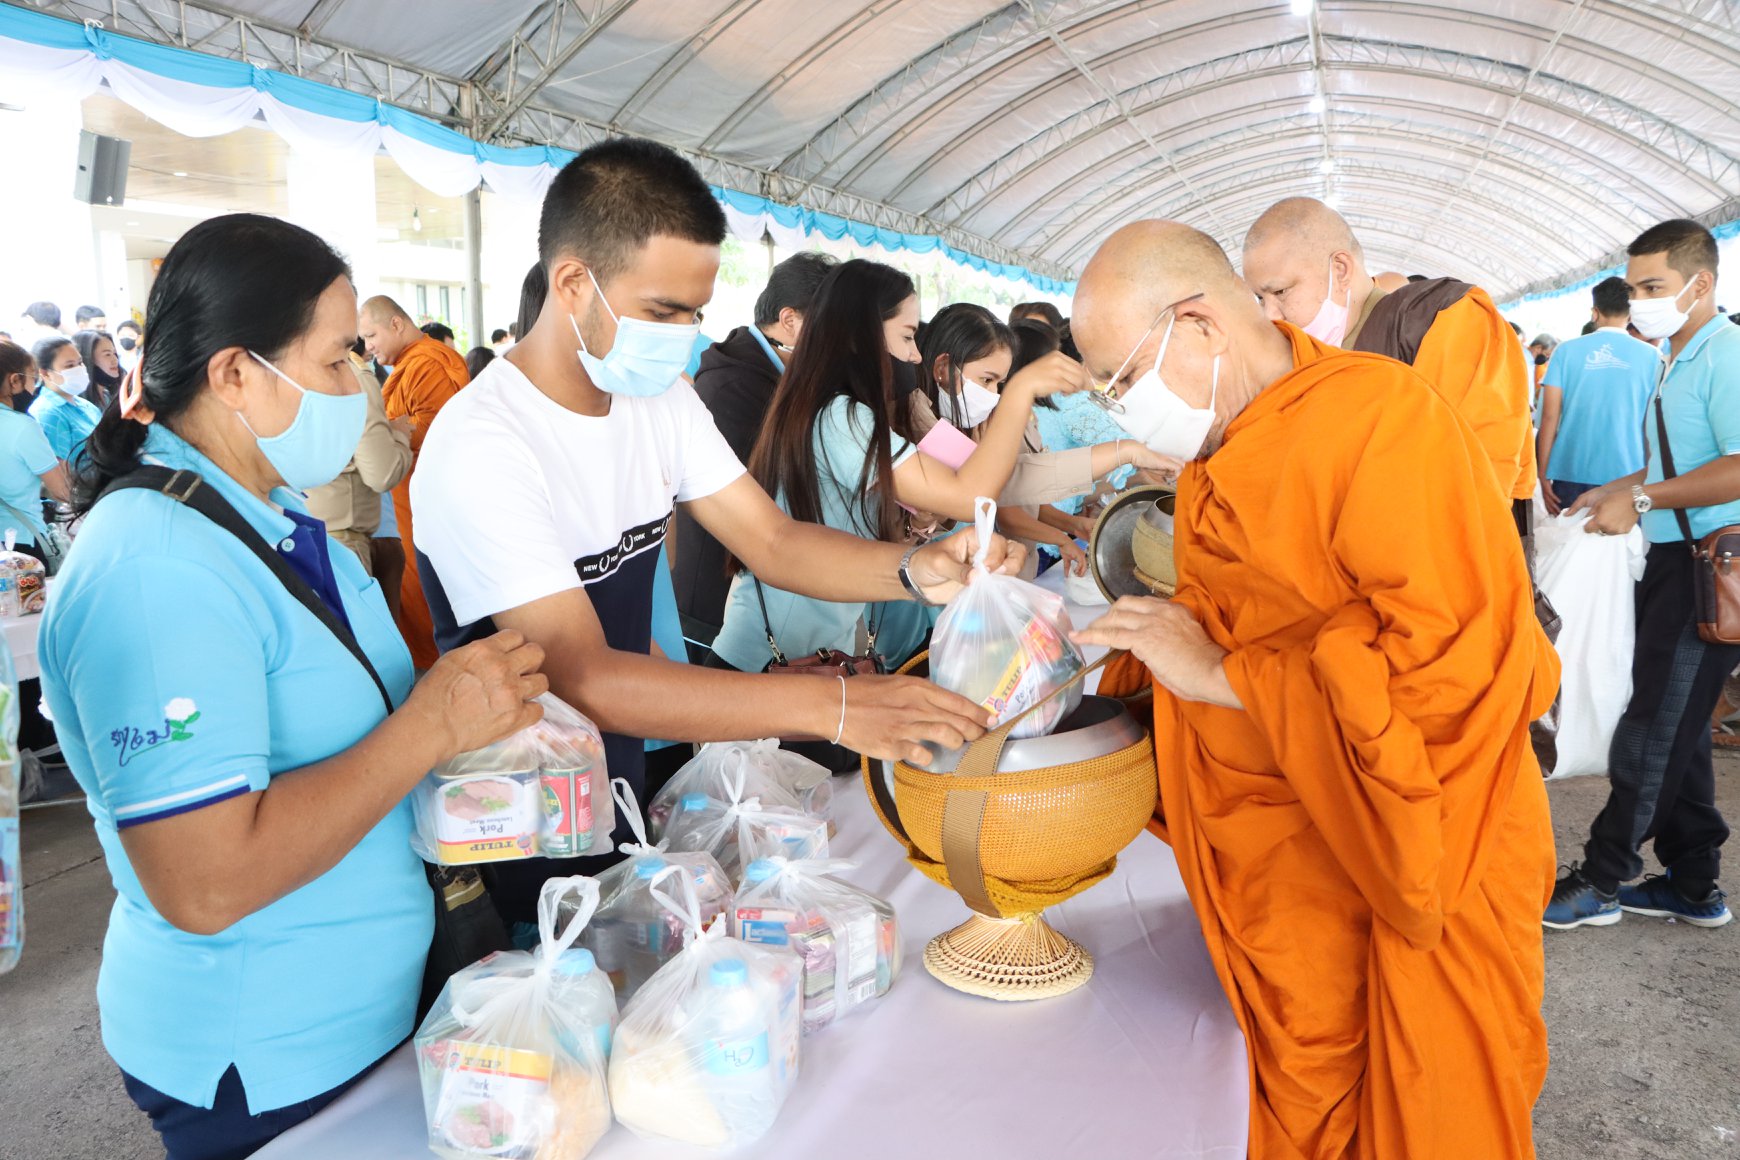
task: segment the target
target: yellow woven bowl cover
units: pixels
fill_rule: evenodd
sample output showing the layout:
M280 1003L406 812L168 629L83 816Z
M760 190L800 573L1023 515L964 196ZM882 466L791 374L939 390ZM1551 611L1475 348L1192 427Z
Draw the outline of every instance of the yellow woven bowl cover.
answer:
M1131 544L1132 557L1145 582L1169 595L1176 590L1177 577L1174 555L1174 537L1146 520L1139 520L1134 526ZM1175 502L1172 496L1156 502L1159 507L1169 513Z

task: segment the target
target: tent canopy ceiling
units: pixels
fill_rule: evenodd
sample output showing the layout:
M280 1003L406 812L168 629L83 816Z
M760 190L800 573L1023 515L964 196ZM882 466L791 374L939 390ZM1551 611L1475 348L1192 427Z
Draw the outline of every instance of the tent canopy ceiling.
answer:
M1507 296L1584 270L1663 217L1740 213L1740 6L1725 0L1326 0L1295 6L1294 0L581 0L228 0L224 3L45 2L48 12L102 21L111 30L243 59L384 97L488 141L582 147L612 132L643 134L687 151L719 185L892 227L940 234L953 245L1069 278L1111 228L1138 217L1171 216L1204 228L1235 254L1252 219L1274 200L1297 193L1330 198L1357 228L1372 268L1460 274Z

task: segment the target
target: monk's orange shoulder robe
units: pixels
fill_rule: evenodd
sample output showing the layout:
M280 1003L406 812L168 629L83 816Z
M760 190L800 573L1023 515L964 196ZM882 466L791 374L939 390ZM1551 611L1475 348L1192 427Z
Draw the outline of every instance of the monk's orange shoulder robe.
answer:
M1476 436L1412 369L1379 356L1334 350L1288 326L1297 368L1267 388L1231 425L1223 448L1183 473L1177 523L1178 596L1228 655L1224 668L1244 710L1184 702L1157 688L1154 704L1161 815L1155 828L1172 844L1219 976L1248 1039L1252 1084L1252 1160L1505 1160L1532 1156L1530 1110L1546 1074L1541 916L1554 880L1553 841L1542 777L1529 745L1528 722L1548 709L1558 681L1557 658L1535 622L1530 584L1508 504L1488 484L1488 460ZM1117 694L1149 684L1148 672L1127 656L1109 670L1102 687Z
M411 442L414 454L419 452L429 426L441 408L470 380L463 358L440 341L425 337L405 350L383 387L383 400L388 418L409 417L412 423ZM410 483L416 465L392 491L396 520L408 557L401 588L401 609L398 623L418 669L427 669L437 660L432 621L414 557L414 534L410 495Z
M1527 355L1485 291L1473 287L1461 300L1441 311L1421 340L1413 366L1471 426L1496 475L1502 494L1512 499L1532 499L1537 479L1530 412L1534 386Z

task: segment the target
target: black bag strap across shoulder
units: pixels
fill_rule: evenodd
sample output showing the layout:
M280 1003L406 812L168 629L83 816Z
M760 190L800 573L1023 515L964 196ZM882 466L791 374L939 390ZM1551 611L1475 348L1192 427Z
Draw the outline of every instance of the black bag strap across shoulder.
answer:
M396 709L387 687L353 633L312 588L236 509L196 472L146 464L110 483L100 495L97 502L118 491L132 489L155 491L195 511L234 536L260 560L289 593L337 638L372 678L389 715Z
M1673 478L1677 475L1669 442L1663 403L1663 396L1667 380L1667 371L1664 370L1654 398L1654 408L1657 425L1658 439L1661 450L1664 480ZM1699 545L1693 535L1686 510L1682 507L1673 509L1678 523L1689 550L1696 553Z

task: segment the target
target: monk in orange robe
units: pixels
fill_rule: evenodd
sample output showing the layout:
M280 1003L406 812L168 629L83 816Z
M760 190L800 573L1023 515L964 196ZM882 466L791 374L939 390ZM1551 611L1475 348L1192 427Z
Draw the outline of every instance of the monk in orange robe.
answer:
M1413 366L1473 429L1491 465L1500 493L1510 500L1520 528L1524 528L1537 481L1530 411L1533 389L1528 363L1510 328L1483 289L1449 278L1417 280L1386 293L1366 271L1362 247L1341 215L1317 199L1296 196L1274 204L1252 226L1244 242L1243 274L1272 320L1289 322L1331 345L1383 354Z
M1119 422L1158 453L1187 461L1178 482L1175 600L1124 598L1077 639L1130 651L1107 670L1101 689L1123 695L1152 685L1159 791L1155 831L1172 845L1215 968L1249 1044L1252 1160L1511 1160L1533 1156L1530 1114L1547 1069L1541 912L1554 884L1554 846L1542 776L1529 745L1528 726L1554 699L1558 660L1537 625L1521 546L1477 435L1415 371L1388 358L1340 350L1266 317L1212 238L1177 223L1141 222L1117 232L1088 264L1075 298L1071 326L1089 371L1122 397Z
M470 380L464 360L455 350L421 332L411 317L391 297L377 296L365 301L359 314L359 332L373 357L394 369L383 386L383 399L389 420L400 421L408 431L414 456L418 454L431 422L444 404ZM403 573L398 624L418 669L429 669L437 658L432 621L416 564L410 482L415 470L415 459L411 470L392 491L395 514L409 564Z

